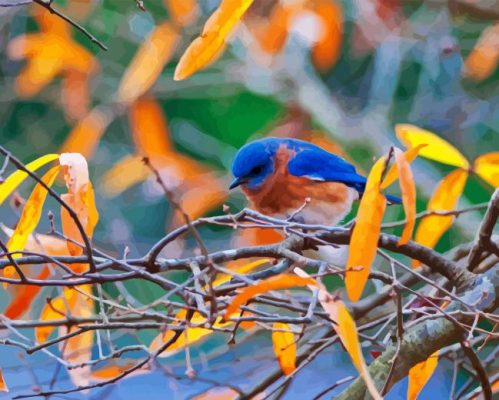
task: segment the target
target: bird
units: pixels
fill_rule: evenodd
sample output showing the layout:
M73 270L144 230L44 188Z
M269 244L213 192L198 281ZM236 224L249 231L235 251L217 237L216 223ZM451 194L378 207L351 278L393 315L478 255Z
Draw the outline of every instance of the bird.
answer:
M353 202L360 199L366 187L366 178L356 172L355 167L344 159L312 143L297 139L269 137L250 142L239 149L232 162L232 172L234 179L228 189L240 187L250 203L250 207L265 215L281 219L293 217L303 223L335 226L350 212ZM397 197L386 195L387 200L390 204L402 202Z

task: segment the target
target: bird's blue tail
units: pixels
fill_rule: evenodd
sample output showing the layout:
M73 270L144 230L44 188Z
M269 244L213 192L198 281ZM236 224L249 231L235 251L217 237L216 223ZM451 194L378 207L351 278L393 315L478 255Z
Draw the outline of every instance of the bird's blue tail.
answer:
M385 196L387 200L390 204L400 204L402 203L401 199L395 196L387 195L385 195Z

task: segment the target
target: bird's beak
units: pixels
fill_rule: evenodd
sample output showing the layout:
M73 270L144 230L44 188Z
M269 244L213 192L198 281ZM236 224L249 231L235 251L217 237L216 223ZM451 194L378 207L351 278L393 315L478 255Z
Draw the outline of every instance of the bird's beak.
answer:
M229 190L231 190L237 187L246 182L246 179L245 179L241 177L237 177L239 178L235 178L231 183L229 187Z

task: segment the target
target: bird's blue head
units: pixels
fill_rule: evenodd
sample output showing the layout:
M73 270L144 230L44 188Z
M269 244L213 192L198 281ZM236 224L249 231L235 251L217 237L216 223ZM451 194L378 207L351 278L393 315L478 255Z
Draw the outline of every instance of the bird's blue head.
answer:
M273 138L269 138L249 143L242 147L235 156L232 166L232 171L234 179L229 188L231 189L244 184L249 190L258 190L264 183L269 176L274 172L275 158L276 151L279 143Z

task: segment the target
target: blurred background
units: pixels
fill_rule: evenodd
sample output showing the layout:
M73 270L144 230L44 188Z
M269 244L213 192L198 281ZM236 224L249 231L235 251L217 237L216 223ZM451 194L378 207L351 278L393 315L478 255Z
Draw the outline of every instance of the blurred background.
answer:
M352 161L364 174L391 145L403 147L396 139L394 128L397 123L410 123L434 132L458 148L471 161L483 153L499 150L499 2L483 0L255 0L225 49L208 68L183 81L172 80L177 61L218 4L218 0L143 0L146 11L140 11L134 0L55 0L53 5L84 26L109 48L105 52L78 31L35 5L0 8L0 143L26 163L44 154L65 151L81 152L87 157L101 217L93 238L96 246L118 256L128 247L131 257L143 255L163 234L182 222L165 200L163 193L139 158L147 154L191 217L220 214L224 203L234 212L246 206L241 193L227 193L231 161L238 148L249 140L271 135L295 137L314 142ZM223 337L214 337L192 351L194 367L200 379L190 381L185 375L184 354L167 360L158 372L125 380L116 387L93 391L88 398L133 398L146 395L152 398L188 398L206 390L211 381L231 381L232 385L250 386L263 378L268 368L277 366L273 354L255 351L270 343L270 332L261 332L228 350ZM337 346L321 354L293 383L283 398L312 398L336 379L355 373L346 355ZM23 392L53 377L55 363L42 355L30 358L2 345L0 351L5 377L10 381L11 393ZM413 163L418 192L418 212L423 210L436 184L453 168L420 158ZM211 227L200 231L211 250L277 240L274 234L248 231L243 235ZM444 251L473 237L482 212L464 214L439 242L436 250ZM452 364L443 360L420 398L440 398L436 393L448 394L452 379ZM459 203L461 207L488 201L493 187L472 174ZM15 200L0 209L0 222L12 227L19 217L19 206L33 187L25 183ZM128 290L143 303L162 295L156 287L132 281ZM188 241L165 249L169 257L185 254L193 245ZM386 398L403 398L406 382L399 383ZM403 219L401 208L390 208L386 220ZM38 232L48 232L49 219L43 218ZM0 294L0 305L8 303L8 293ZM59 398L84 398L88 394L76 394ZM143 333L145 343L153 336ZM32 315L40 311L35 304Z

